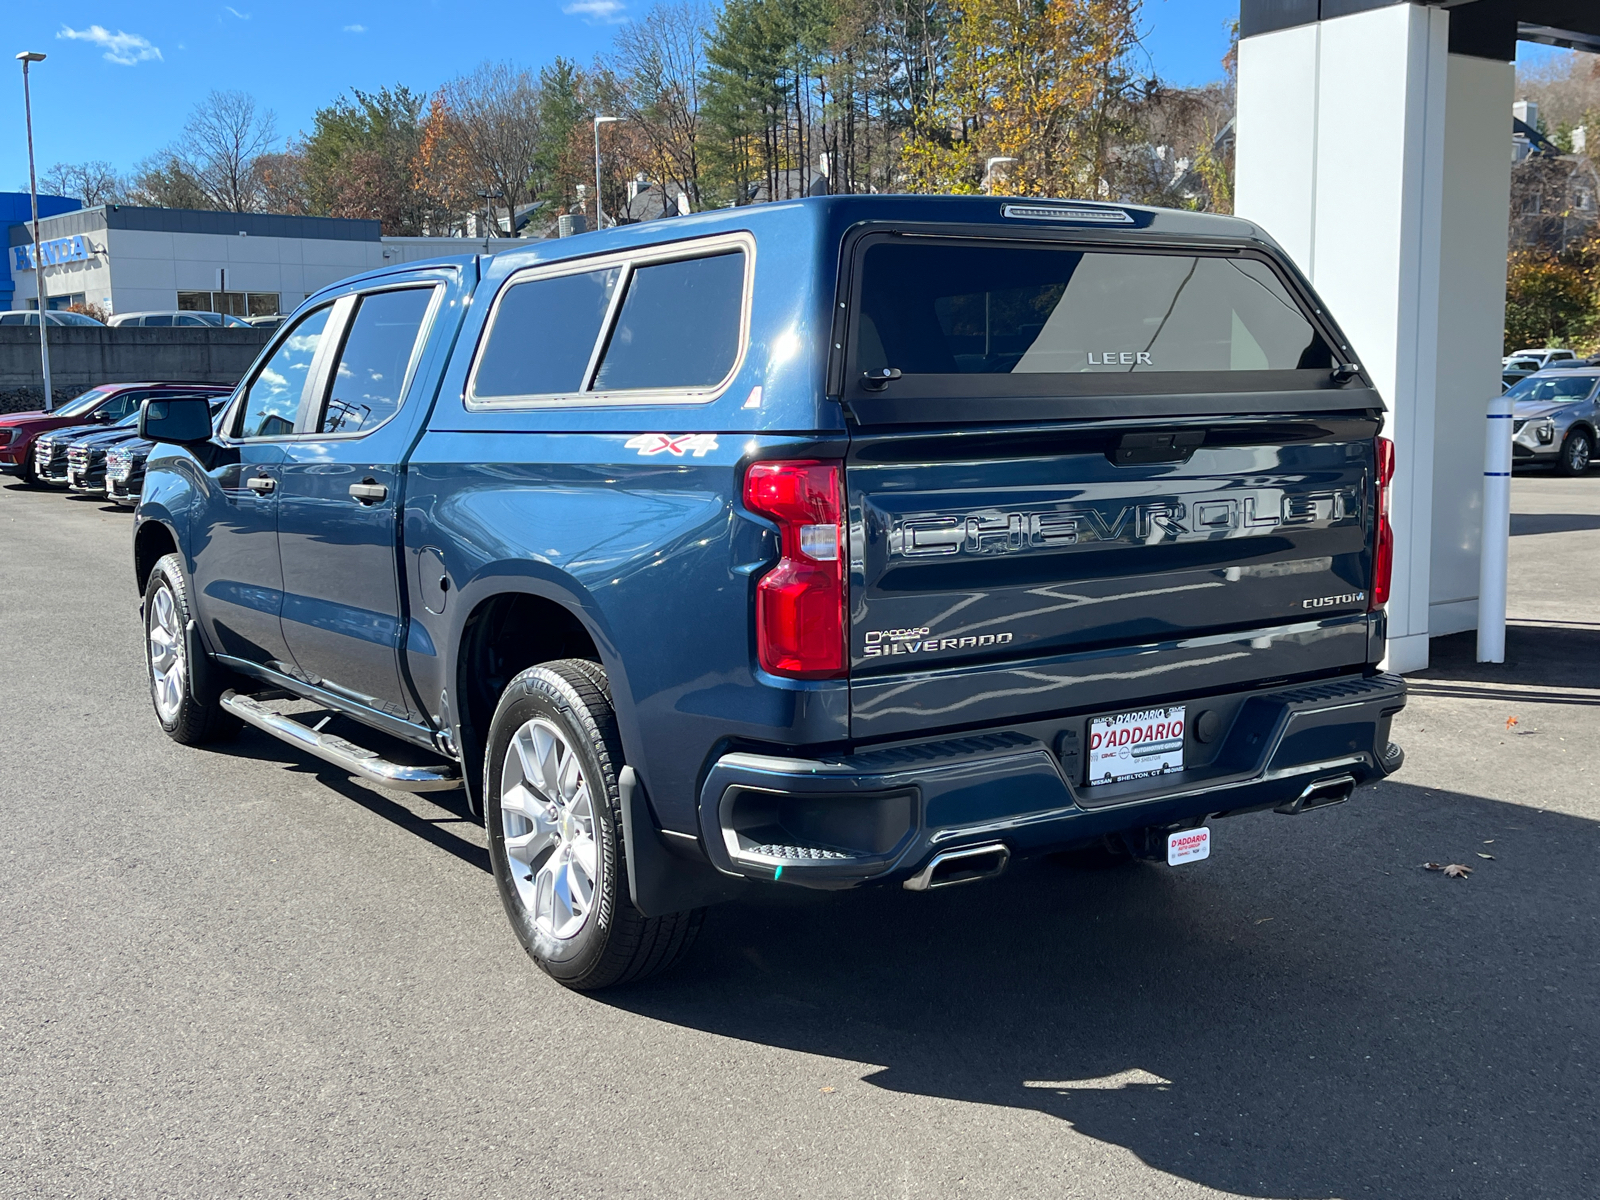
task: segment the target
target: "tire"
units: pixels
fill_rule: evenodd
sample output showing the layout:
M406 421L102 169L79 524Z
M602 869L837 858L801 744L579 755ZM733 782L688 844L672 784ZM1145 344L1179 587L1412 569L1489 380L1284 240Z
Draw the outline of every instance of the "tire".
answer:
M628 889L617 776L624 763L608 684L602 667L586 660L564 659L529 668L510 681L501 696L488 733L484 777L485 820L493 872L507 916L526 953L557 982L576 990L593 990L639 980L672 967L691 948L703 921L704 909L647 919L634 907Z
M190 663L184 634L190 621L194 619L179 556L173 553L159 559L147 580L143 610L146 638L146 662L153 706L163 730L179 744L196 745L219 739L237 729L237 723L219 706L221 673L206 663Z
M1593 445L1587 433L1581 430L1572 430L1567 436L1562 445L1558 458L1558 470L1562 475L1571 477L1585 475L1593 456Z

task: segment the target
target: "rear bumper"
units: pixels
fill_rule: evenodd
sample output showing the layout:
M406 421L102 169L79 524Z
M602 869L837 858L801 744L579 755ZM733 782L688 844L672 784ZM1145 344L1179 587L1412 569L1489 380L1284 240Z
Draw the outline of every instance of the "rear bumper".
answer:
M1392 719L1405 705L1405 685L1397 675L1375 675L1191 700L1185 771L1095 787L1084 786L1077 748L1087 716L817 759L734 752L716 760L701 791L699 809L704 845L715 866L726 874L832 888L905 878L938 852L1000 841L1014 854L1047 851L1137 829L1187 827L1207 818L1273 808L1295 811L1337 798L1398 768L1401 756L1388 742ZM1209 742L1197 741L1194 717L1207 708L1218 715Z

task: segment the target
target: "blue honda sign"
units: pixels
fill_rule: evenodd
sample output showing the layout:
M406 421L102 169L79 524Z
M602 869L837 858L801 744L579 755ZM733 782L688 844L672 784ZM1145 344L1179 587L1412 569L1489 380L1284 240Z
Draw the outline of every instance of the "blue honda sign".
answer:
M91 244L81 234L38 243L43 263L47 267L62 263L87 260L92 254ZM14 270L33 270L35 262L32 245L13 246Z

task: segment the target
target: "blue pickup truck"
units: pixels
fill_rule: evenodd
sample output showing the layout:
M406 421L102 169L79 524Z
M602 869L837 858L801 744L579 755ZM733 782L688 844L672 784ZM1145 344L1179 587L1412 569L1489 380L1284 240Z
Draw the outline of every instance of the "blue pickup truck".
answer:
M154 441L133 535L155 712L169 736L192 744L249 723L382 788L462 789L485 822L498 890L518 939L543 969L570 988L596 988L647 976L681 957L710 905L770 886L939 888L997 876L1014 857L1057 852L1187 861L1207 855L1213 819L1267 809L1293 815L1340 801L1401 765L1389 731L1405 687L1381 668L1393 543L1386 509L1393 459L1379 394L1309 285L1261 229L1237 219L1103 203L855 195L723 210L374 272L317 293L279 330L214 424L203 399L148 402L140 432Z

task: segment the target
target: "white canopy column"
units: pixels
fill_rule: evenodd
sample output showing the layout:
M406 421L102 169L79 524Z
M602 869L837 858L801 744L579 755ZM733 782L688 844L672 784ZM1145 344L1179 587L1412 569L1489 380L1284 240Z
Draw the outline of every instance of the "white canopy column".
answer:
M1371 0L1246 0L1242 7L1237 128L1237 213L1266 227L1297 262L1323 296L1389 406L1386 432L1396 443L1398 467L1392 502L1397 552L1389 617L1390 669L1413 672L1428 665L1428 638L1476 627L1486 405L1498 393L1504 308L1516 16L1504 0L1448 5Z

